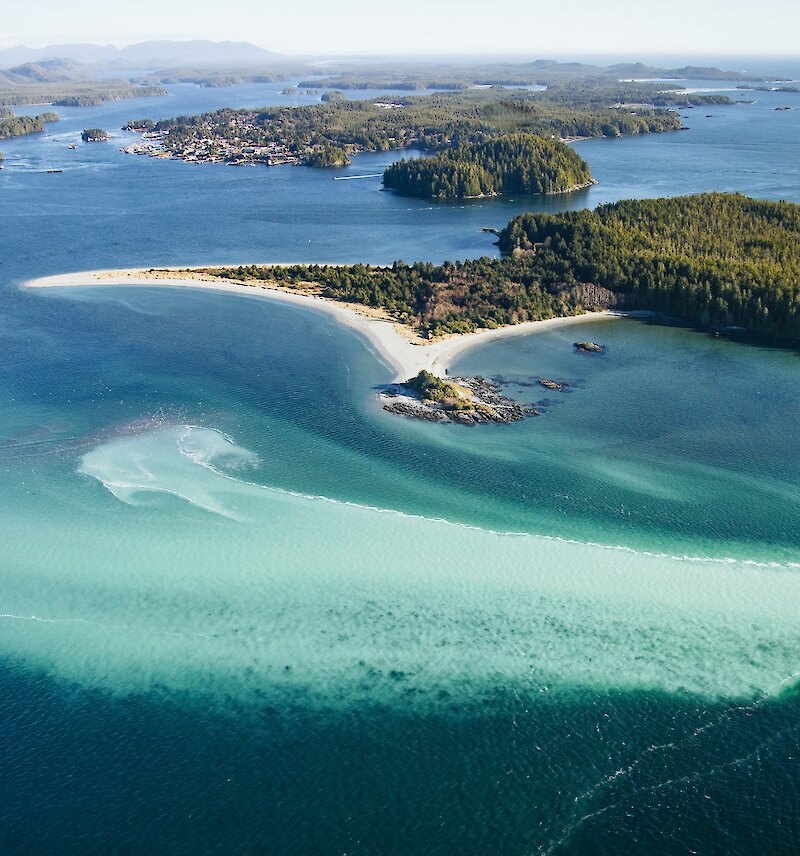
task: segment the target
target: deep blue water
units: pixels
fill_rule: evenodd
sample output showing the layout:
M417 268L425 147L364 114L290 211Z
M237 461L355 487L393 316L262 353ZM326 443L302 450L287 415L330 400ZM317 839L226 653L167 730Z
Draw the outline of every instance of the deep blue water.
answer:
M600 361L573 355L569 330L484 347L463 358L463 369L525 380L539 374L569 377L576 385L540 418L501 430L455 431L389 418L375 407L372 391L388 374L363 341L313 313L220 295L127 289L35 294L15 289L28 276L107 267L260 261L430 261L497 254L482 226L500 227L518 211L594 205L619 198L724 190L800 202L800 94L743 93L758 103L686 111L687 133L575 144L601 184L565 200L505 199L454 205L411 200L380 191L380 179L332 180L381 172L396 154L360 155L346 172L205 167L126 156L118 151L133 135L68 150L85 126L119 127L129 118L199 112L219 106L293 102L279 85L213 90L175 86L169 97L70 110L42 136L3 143L6 167L0 175L0 477L4 539L0 590L2 845L4 852L530 853L535 852L792 852L797 838L797 702L792 694L793 614L800 516L794 430L800 411L797 354L714 340L694 330L626 321L596 329L610 347ZM123 443L175 423L222 431L258 457L224 500L248 525L203 510L203 500L224 496L206 470L187 481L155 433L152 449ZM131 478L131 468L166 487L146 502L130 505L103 488ZM776 567L684 565L643 552L774 562ZM249 483L355 504L307 506L254 493ZM489 531L551 535L580 542L530 548ZM475 529L434 534L411 515L465 524ZM356 506L398 510L407 517L373 516ZM564 583L574 572L586 590L582 600ZM619 558L587 542L639 551Z

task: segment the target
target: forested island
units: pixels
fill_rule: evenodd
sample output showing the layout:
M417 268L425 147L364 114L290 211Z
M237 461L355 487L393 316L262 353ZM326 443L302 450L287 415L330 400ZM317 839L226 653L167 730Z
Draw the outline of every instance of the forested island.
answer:
M164 96L167 92L160 86L138 85L121 82L108 82L98 81L87 83L32 83L23 85L5 86L0 82L0 105L50 104L57 106L96 106L111 100L145 97Z
M479 144L499 135L522 132L549 138L609 137L680 129L682 120L673 110L642 105L641 85L594 86L584 82L579 86L543 92L487 90L359 101L336 101L312 106L237 110L226 109L196 116L181 116L160 121L144 133L142 143L129 147L130 152L205 162L252 163L314 163L312 156L326 150L343 150L348 157L363 151L383 151L413 147L434 152L467 143ZM655 98L658 90L651 86L647 94ZM626 99L638 100L639 104L629 104Z
M5 139L45 131L45 123L59 121L59 116L52 112L47 112L34 116L16 116L8 110L0 115L0 139Z
M265 84L293 80L308 69L304 63L297 63L280 70L270 70L262 65L250 68L221 66L215 67L206 65L199 67L176 67L163 69L140 78L139 82L144 85L161 86L187 83L210 89L214 89L246 84Z
M138 85L129 81L109 79L93 67L63 58L55 58L32 62L28 62L8 68L0 69L0 105L49 104L60 106L89 106L98 105L106 101L124 98L160 95L167 94L160 86Z
M479 197L506 193L545 194L565 193L586 187L593 183L588 166L571 148L560 141L521 133L497 136L478 144L463 143L432 157L398 161L386 170L383 178L384 186L404 194L442 199Z
M620 78L649 79L658 80L661 89L679 89L680 85L672 81L690 79L733 80L767 80L748 73L720 69L715 67L687 66L679 68L660 68L638 62L614 64L606 66L576 62L563 62L541 59L533 62L489 62L475 63L453 61L445 63L399 61L375 61L366 68L362 65L343 69L321 80L317 78L301 81L300 86L334 87L341 90L363 89L428 90L465 90L477 86L497 85L515 87L535 85L546 86L583 79L616 83Z
M666 199L624 201L585 211L556 214L526 214L512 220L500 235L500 245L509 256L440 264L398 262L387 268L365 266L258 266L206 269L208 275L252 284L264 283L316 293L327 298L381 308L427 337L576 314L595 309L652 310L718 330L741 328L777 342L800 344L800 204L754 200L737 194L716 193Z
M100 142L110 140L110 135L105 130L98 128L90 128L82 131L81 138L84 142Z

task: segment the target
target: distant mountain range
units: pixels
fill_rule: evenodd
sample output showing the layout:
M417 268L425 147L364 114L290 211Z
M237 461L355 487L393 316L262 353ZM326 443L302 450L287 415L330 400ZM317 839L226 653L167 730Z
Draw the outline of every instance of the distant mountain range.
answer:
M0 70L33 64L47 68L50 61L61 60L90 65L117 68L145 69L175 65L196 67L222 65L250 65L279 63L287 59L280 54L265 50L247 42L217 42L205 40L181 41L162 40L142 42L122 48L111 45L71 44L52 45L44 48L30 48L23 46L0 50Z

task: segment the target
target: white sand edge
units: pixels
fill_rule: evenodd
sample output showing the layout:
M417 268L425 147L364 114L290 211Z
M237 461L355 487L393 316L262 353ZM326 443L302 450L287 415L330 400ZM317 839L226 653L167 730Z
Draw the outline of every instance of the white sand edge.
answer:
M171 278L162 274L157 276L143 269L118 269L69 273L34 279L23 283L24 288L115 286L178 287L218 291L253 297L263 297L326 312L339 322L359 332L369 340L377 352L394 372L394 381L399 382L414 376L424 369L443 377L456 358L475 346L501 338L521 336L585 322L625 317L627 313L608 311L534 321L450 337L431 343L416 343L393 321L361 313L355 309L325 298L282 290L264 285L244 285L226 280L195 278ZM187 268L160 268L159 270L185 271Z

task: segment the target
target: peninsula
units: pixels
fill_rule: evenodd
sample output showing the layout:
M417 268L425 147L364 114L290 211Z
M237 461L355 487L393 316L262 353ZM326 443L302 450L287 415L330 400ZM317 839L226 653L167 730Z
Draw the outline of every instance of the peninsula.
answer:
M464 144L479 145L503 134L524 133L551 139L573 139L581 137L611 137L681 129L681 119L673 110L649 105L646 99L658 98L656 86L642 92L642 85L594 86L585 85L545 92L493 89L443 93L354 101L335 99L311 106L255 109L224 109L195 116L183 116L154 122L146 128L141 119L125 128L142 131L142 141L126 147L127 152L203 163L332 165L360 152L398 150L413 148L434 153Z
M512 220L499 236L506 258L439 264L397 262L387 267L357 265L258 265L191 269L115 271L64 275L30 282L33 287L128 284L212 288L239 294L259 294L327 311L371 340L404 389L386 390L389 397L414 393L430 404L413 414L399 401L386 402L387 410L440 420L444 409L456 421L510 421L528 416L481 379L447 378L452 358L473 345L501 336L524 334L562 324L635 311L659 312L716 330L746 330L778 342L798 344L800 335L800 205L759 201L738 195L708 194L690 197L619 202L590 211L572 211L554 215L526 214ZM577 351L602 355L603 345L577 340ZM559 382L545 379L544 387L561 390Z
M422 337L406 324L399 321L386 311L360 304L331 300L312 288L294 288L252 281L248 283L227 279L211 272L211 268L156 268L104 270L62 274L34 279L23 284L25 288L136 286L202 289L249 297L261 297L328 313L339 323L359 333L369 341L382 360L393 372L393 384L402 384L425 371L444 379L455 359L471 348L499 338L524 335L588 321L624 317L622 312L595 312L552 318L458 335L445 335L433 340ZM282 265L268 265L276 271L289 268Z

